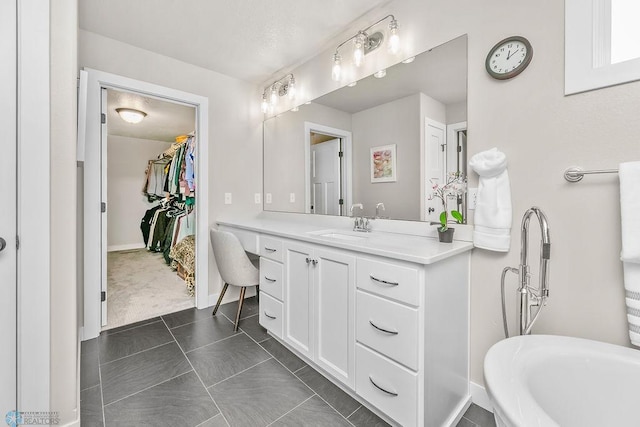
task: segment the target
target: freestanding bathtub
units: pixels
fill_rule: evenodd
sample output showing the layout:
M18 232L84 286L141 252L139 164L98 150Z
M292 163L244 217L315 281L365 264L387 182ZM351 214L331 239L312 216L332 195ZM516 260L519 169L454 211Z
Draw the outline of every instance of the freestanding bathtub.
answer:
M510 338L497 343L487 353L484 364L484 373L486 388L494 408L496 422L499 427L532 426L592 427L619 426L640 426L640 351L615 345L583 339L558 336L530 335Z

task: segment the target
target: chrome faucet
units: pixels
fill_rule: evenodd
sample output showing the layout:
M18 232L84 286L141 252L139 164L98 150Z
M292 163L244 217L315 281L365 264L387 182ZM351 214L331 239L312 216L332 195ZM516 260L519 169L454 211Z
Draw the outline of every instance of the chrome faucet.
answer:
M533 207L525 212L521 226L521 259L519 268L507 267L503 270L501 280L501 288L503 319L503 324L506 338L509 337L506 313L504 280L507 272L511 272L519 275L519 286L517 291L519 296L518 316L519 320L519 335L529 335L532 328L549 296L549 266L551 246L549 228L546 216L539 208ZM530 283L531 272L528 263L529 225L531 216L535 214L538 219L541 231L541 246L539 278L538 288L531 288ZM538 307L537 312L532 317L532 307Z
M362 211L364 208L362 203L355 203L357 204L352 204L350 208L350 216L354 217L353 216L354 207L355 208L360 208Z
M383 211L386 211L384 204L384 203L381 202L376 205L376 213L375 218L380 218L379 214L379 210L381 207Z
M354 217L354 224L353 231L366 232L371 232L371 227L369 218L366 218L362 216L353 216L353 211L356 207L363 211L363 207L362 203L358 203L351 206L350 211L351 216Z

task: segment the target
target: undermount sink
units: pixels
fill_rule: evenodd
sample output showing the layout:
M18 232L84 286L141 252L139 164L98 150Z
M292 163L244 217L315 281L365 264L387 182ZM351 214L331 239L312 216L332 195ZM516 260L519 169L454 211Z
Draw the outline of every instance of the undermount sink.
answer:
M323 230L319 231L309 232L308 234L314 235L318 237L348 241L357 241L364 240L368 237L352 234L348 234L347 232L343 232L336 230Z

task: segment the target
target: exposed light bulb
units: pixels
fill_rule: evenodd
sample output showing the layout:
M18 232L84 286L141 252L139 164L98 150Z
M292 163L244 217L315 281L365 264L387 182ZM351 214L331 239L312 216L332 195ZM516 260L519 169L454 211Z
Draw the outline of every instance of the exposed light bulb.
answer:
M400 47L400 41L398 33L398 26L397 22L394 18L389 25L389 34L388 49L390 53L395 54L399 53Z
M340 55L336 52L333 59L334 63L332 69L332 79L335 81L340 81L341 75L341 59Z
M296 87L295 80L292 76L290 83L289 82L287 91L289 99L293 100L294 98L295 100L296 92Z
M263 113L267 113L269 105L267 101L266 94L263 93L263 96L261 105L261 109Z
M375 73L374 72L374 77L378 78L382 78L386 76L386 69L381 69L383 70L380 70Z
M274 84L272 87L270 99L272 107L278 103L278 93L276 88Z
M406 64L410 64L411 63L415 60L415 56L408 58L402 61L402 63Z
M357 81L355 81L349 84L348 83L348 87L353 87L357 85Z
M356 37L354 43L355 44L354 49L353 55L354 65L357 67L361 66L364 60L364 45L366 41L366 37L363 33L359 33Z

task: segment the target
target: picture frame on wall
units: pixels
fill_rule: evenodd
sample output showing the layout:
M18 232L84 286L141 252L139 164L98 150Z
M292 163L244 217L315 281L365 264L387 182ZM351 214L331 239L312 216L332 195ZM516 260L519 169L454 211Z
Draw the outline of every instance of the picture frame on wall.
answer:
M396 182L397 178L396 144L370 147L370 161L371 183Z

